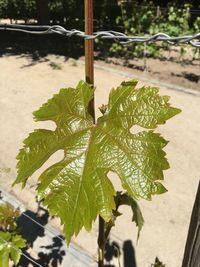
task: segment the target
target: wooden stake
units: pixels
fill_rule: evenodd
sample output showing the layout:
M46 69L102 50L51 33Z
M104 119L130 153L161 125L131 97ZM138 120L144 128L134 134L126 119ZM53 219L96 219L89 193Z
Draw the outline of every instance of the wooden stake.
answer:
M187 240L185 250L184 257L182 265L182 267L199 267L200 265L200 181L199 184L195 201L193 209L189 228Z
M94 85L94 47L93 40L85 40L85 79L87 83ZM98 265L99 267L103 267L104 265L104 258L105 238L105 232L104 234L105 228L105 223L103 219L99 216L99 225L98 246L98 255L99 253ZM93 0L85 0L85 34L90 35L94 34L93 33ZM89 104L89 112L93 118L94 124L95 122L95 113L94 96L93 98Z
M85 79L87 83L94 85L94 49L93 40L85 40ZM93 0L85 0L85 34L90 35L94 34L93 33ZM93 118L95 123L95 115L94 98L93 98L90 103L89 106L89 111Z

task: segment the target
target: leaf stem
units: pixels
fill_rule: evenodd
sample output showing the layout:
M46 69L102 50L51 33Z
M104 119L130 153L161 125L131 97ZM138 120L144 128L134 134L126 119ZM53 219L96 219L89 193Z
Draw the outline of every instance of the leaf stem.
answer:
M104 265L104 264L105 246L112 228L115 224L115 221L119 214L117 214L119 206L119 201L117 198L115 201L117 200L116 207L116 208L117 209L113 210L113 214L111 220L107 223L106 224L104 220L100 215L99 218L99 225L98 242L98 267L103 267Z
M105 223L104 219L100 216L99 217L99 225L98 242L98 267L103 267L104 265L104 260L105 244L106 240L105 239Z

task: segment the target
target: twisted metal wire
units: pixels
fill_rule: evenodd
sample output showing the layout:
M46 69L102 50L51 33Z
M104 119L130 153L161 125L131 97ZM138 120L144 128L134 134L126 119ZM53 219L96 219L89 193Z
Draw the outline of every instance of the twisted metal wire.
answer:
M179 44L189 44L195 47L200 47L200 33L192 35L182 36L171 36L165 33L158 33L153 35L139 36L129 36L123 33L115 31L109 30L111 31L98 31L93 33L93 35L87 35L82 31L74 29L68 30L63 27L58 25L48 26L42 26L20 25L16 25L0 24L0 30L15 31L27 33L32 34L42 35L49 34L53 34L53 33L62 35L68 37L77 36L82 38L86 40L101 39L108 39L118 41L120 44L125 45L132 43L147 43L160 41L164 41L172 45Z

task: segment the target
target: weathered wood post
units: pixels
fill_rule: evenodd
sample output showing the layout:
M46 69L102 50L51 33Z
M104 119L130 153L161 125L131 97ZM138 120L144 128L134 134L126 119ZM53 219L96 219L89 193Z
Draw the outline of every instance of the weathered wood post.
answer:
M85 40L85 79L87 83L95 85L94 84L94 49L93 40ZM93 33L93 0L85 0L85 34L90 35L94 34ZM95 123L94 99L93 97L93 100L90 102L89 111L93 118Z
M37 0L36 3L37 12L37 16L38 24L41 25L49 25L50 20L48 4L49 1L47 0Z
M200 181L199 184L198 189L193 209L189 228L187 240L185 248L184 256L183 260L182 267L200 267Z

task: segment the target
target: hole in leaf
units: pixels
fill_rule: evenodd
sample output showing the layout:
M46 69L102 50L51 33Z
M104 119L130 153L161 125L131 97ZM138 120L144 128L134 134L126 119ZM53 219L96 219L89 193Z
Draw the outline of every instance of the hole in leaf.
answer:
M115 172L109 171L107 175L110 180L112 183L116 191L124 191L123 187L122 189L121 181L120 177Z
M60 161L64 158L64 150L59 150L57 151L52 155L50 157L37 171L33 174L33 179L34 179L36 183L38 179L41 174L48 168L54 164Z
M38 121L36 124L37 128L40 129L44 129L53 131L55 130L57 126L56 126L55 122L51 121Z
M143 127L137 125L133 125L135 126L131 127L130 131L132 134L136 134L145 130Z

